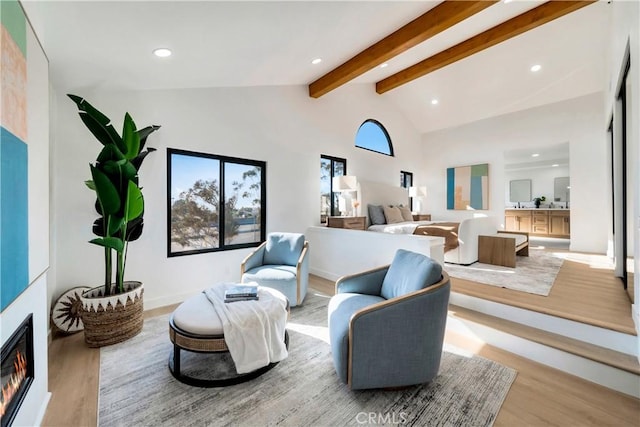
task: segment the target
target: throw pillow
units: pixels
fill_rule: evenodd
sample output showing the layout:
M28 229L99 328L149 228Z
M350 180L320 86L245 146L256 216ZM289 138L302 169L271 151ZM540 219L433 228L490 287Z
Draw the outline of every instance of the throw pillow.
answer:
M369 218L371 225L382 225L386 223L385 215L382 206L378 205L373 205L369 204L368 207Z
M396 206L384 206L383 209L387 224L392 224L397 223L404 222L404 220L401 213L399 208Z
M413 221L413 216L411 212L408 207L400 205L398 206L404 221Z

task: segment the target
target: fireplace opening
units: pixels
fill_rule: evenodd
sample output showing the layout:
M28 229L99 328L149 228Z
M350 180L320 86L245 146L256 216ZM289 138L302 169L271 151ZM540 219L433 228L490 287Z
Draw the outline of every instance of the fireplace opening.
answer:
M34 377L33 322L33 314L29 315L2 346L1 351L1 357L0 384L1 388L0 403L0 411L1 427L10 426L18 412L20 406L25 397Z

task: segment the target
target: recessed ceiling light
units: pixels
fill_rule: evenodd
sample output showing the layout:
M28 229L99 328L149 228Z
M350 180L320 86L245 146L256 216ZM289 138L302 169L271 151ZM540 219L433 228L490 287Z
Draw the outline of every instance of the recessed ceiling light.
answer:
M153 49L153 54L158 57L162 57L162 58L171 56L172 52L170 49L166 48L158 48L154 50Z
M380 65L380 68L384 68L388 66L388 63L384 63Z
M512 0L504 0L502 1L506 4L512 2Z
M314 59L310 62L315 65L320 63L321 61L322 63L322 59L321 58L318 58Z
M560 165L558 164L552 164L552 167L557 167Z
M531 72L537 72L541 69L541 65L537 64L534 65L530 67L532 68L530 68Z
M437 105L439 102L439 100L434 98L434 99L431 100L431 104L433 105Z
M535 157L537 157L541 155L537 153L536 153L535 153L530 156Z

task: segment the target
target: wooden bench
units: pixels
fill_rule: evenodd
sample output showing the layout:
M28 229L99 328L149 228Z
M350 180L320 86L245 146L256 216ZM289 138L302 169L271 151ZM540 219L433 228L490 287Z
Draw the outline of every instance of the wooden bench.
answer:
M479 235L478 240L478 261L482 263L516 268L516 255L525 256L529 255L529 232L498 231L495 235Z

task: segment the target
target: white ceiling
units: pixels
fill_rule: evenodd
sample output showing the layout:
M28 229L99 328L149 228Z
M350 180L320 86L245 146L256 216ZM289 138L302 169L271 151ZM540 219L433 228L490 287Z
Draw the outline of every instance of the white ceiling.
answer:
M161 89L279 85L307 85L362 50L436 5L440 1L342 1L230 2L208 1L87 1L21 0L49 59L52 84L58 91L80 93L88 89ZM603 89L605 44L607 38L608 8L606 2L599 2L414 81L383 95L406 115L420 132L427 132L596 92ZM509 4L498 3L390 61L388 67L372 70L348 84L369 84L375 92L373 83L454 44L536 6L543 2L515 0ZM150 52L156 47L170 47L174 54L166 59L155 58ZM542 64L542 70L534 75L528 69L535 63ZM322 57L323 63L312 65L311 59ZM434 96L441 102L436 106L430 104Z

